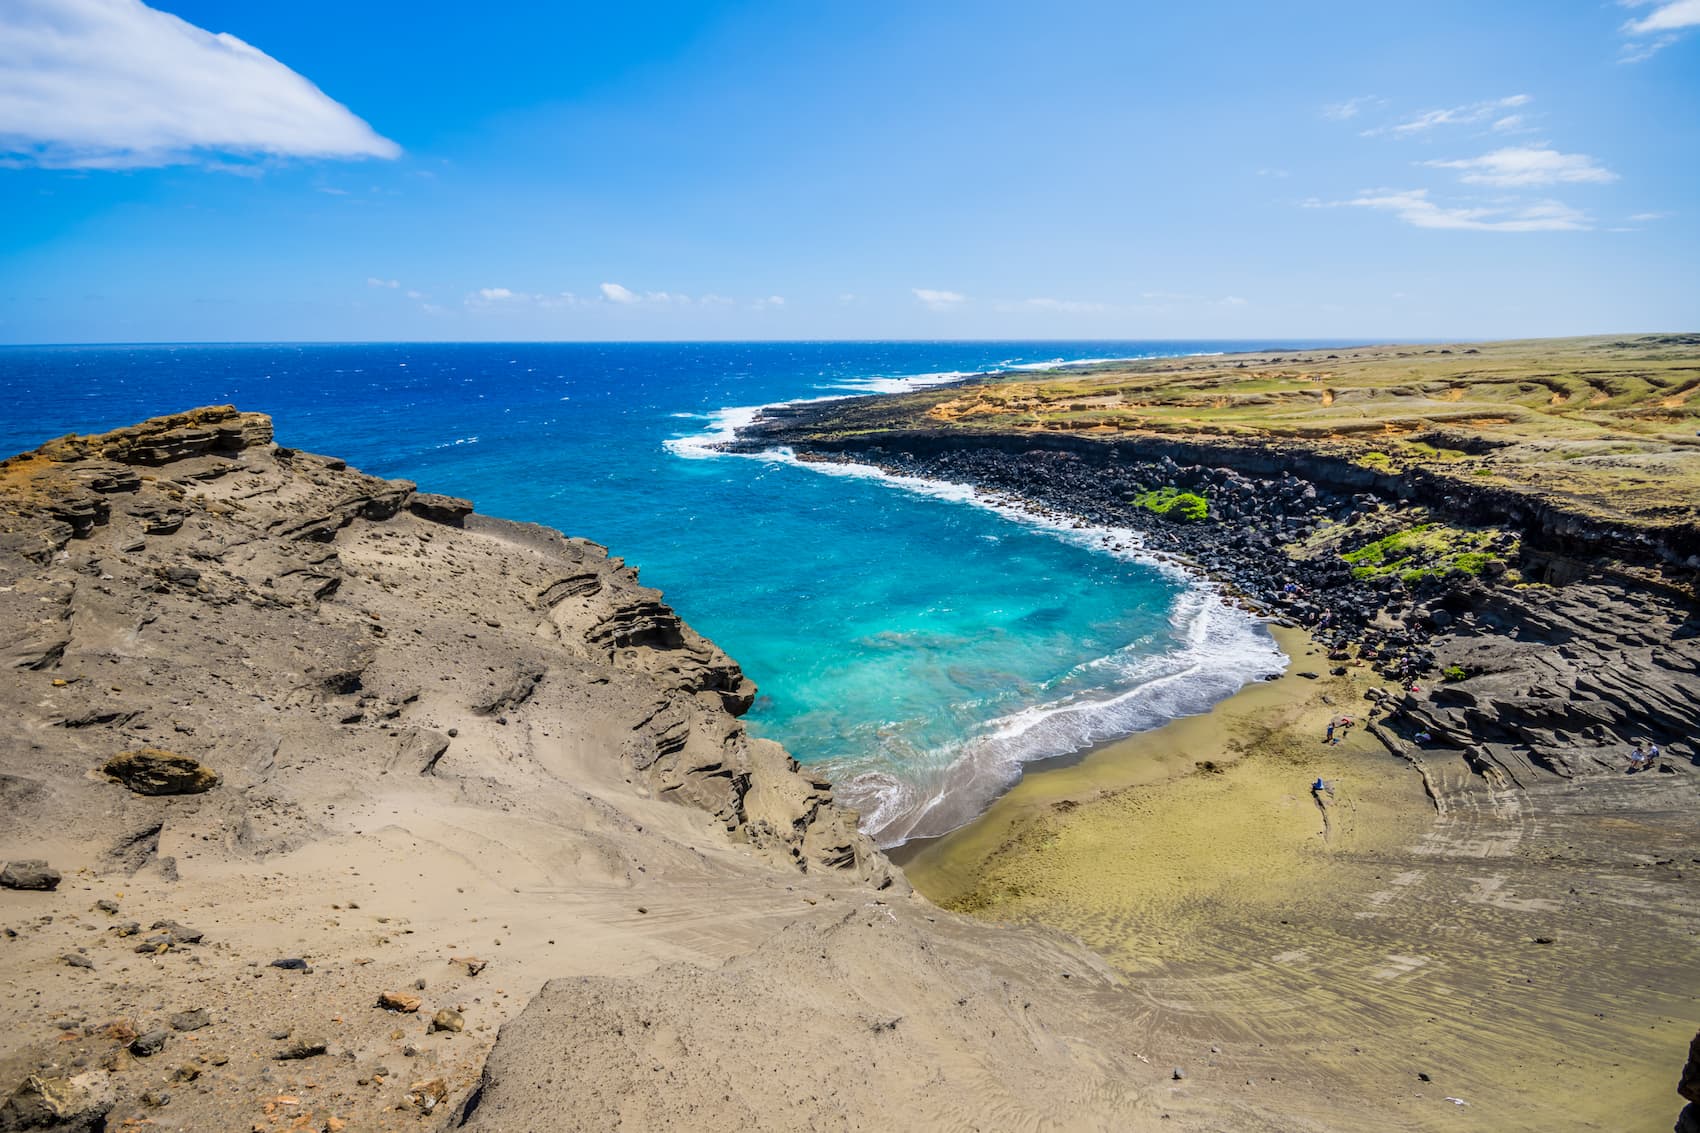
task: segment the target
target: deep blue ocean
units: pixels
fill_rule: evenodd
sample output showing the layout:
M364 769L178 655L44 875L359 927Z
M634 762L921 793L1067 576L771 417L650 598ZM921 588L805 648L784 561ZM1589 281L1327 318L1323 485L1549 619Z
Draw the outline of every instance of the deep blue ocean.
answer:
M62 433L101 431L196 405L228 403L273 415L279 443L341 457L371 474L416 480L422 489L469 497L484 514L543 523L611 546L689 621L733 655L763 690L749 724L809 764L821 764L883 843L942 831L969 818L1016 778L1024 761L1066 754L1206 707L1283 664L1264 629L1173 572L1141 558L1131 535L1061 526L976 503L967 491L794 462L781 452L760 457L714 456L704 444L767 403L921 385L947 375L1079 360L1295 346L1291 343L1148 342L917 342L883 343L207 345L0 348L0 453L21 452Z

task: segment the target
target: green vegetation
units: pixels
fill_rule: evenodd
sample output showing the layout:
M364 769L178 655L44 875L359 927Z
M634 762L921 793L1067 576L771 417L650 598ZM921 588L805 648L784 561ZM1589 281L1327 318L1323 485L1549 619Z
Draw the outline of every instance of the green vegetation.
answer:
M1454 682L1461 681L1467 678L1468 673L1460 666L1455 664L1445 667L1442 671L1443 679L1449 682Z
M1206 498L1196 493L1179 491L1171 486L1140 493L1129 500L1135 505L1153 512L1166 519L1187 522L1197 522L1208 518L1208 506Z
M1423 522L1379 538L1340 556L1351 566L1354 578L1371 579L1394 574L1409 585L1427 578L1455 575L1474 576L1482 574L1497 557L1488 549L1498 533L1493 531L1467 531L1432 522Z

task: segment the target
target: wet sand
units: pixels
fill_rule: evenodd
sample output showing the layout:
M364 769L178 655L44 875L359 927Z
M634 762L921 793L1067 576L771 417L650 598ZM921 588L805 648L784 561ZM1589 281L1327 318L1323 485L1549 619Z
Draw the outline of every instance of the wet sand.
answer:
M1378 1127L1445 1130L1664 1129L1675 1115L1673 1070L1700 1014L1700 853L1690 801L1678 786L1632 777L1526 791L1493 791L1453 753L1408 749L1424 764L1439 801L1431 800L1414 765L1361 727L1374 674L1357 667L1341 678L1302 632L1276 631L1295 664L1283 678L1247 688L1210 712L1104 747L1071 766L1034 771L975 823L904 855L910 881L941 905L999 921L1044 924L1075 934L1128 976L1127 1005L1152 1057L1186 1068L1183 1093L1253 1097L1327 1129L1343 1129L1342 1113L1373 1114ZM1323 743L1328 719L1345 713L1359 722L1339 746ZM1320 775L1332 789L1317 796L1309 787Z

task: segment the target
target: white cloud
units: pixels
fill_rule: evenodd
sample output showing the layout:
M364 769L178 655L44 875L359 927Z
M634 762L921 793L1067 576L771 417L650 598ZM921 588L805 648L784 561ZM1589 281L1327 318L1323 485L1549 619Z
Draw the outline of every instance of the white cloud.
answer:
M754 301L752 305L753 309L760 310L770 307L782 307L785 303L785 299L781 296L773 295L763 298L759 298Z
M1479 123L1492 118L1501 111L1526 105L1533 100L1526 94L1515 94L1504 98L1427 111L1397 123L1372 128L1361 132L1364 137L1390 134L1396 137L1409 137L1424 133L1441 126ZM1521 122L1520 116L1511 116Z
M406 291L406 297L413 300L420 300L425 298L425 294L419 291L409 289L411 290Z
M66 168L129 168L211 160L212 154L341 158L395 158L401 149L295 71L232 35L211 33L135 0L7 0L0 4L0 149L44 166Z
M526 298L527 297L504 287L481 288L477 293L478 298L486 302L495 302Z
M967 301L967 296L953 291L922 288L915 288L911 290L919 301L934 311L949 310Z
M733 305L736 300L713 293L709 293L700 297L698 301L699 306L708 307L723 307Z
M1509 132L1519 130L1525 122L1524 116L1519 114L1511 114L1493 121L1491 129L1496 132Z
M1651 222L1667 218L1671 213L1658 211L1635 213L1627 218L1630 222L1641 223Z
M1332 202L1309 201L1307 207L1358 207L1390 212L1403 222L1420 228L1512 232L1587 230L1593 226L1586 214L1555 200L1470 207L1443 207L1430 200L1426 189L1412 190L1372 189L1351 200Z
M1323 117L1334 120L1348 120L1355 117L1365 109L1382 105L1384 100L1374 96L1359 96L1341 102L1324 106L1322 110Z
M599 285L601 292L608 301L624 304L638 303L639 297L635 293L620 284L606 282Z
M1650 14L1640 19L1628 21L1623 30L1632 35L1646 35L1651 33L1676 31L1700 25L1700 0L1668 0L1658 4ZM1644 0L1626 6L1643 6Z
M399 288L399 281L394 279L388 280L375 277L368 277L366 282L369 287L391 289L395 289Z
M1621 46L1618 60L1619 64L1632 64L1646 61L1665 48L1677 42L1680 37L1676 35L1666 35L1655 40L1643 42L1626 43Z
M1509 187L1519 187L1568 183L1608 183L1618 179L1616 174L1598 164L1588 155L1562 153L1546 147L1507 147L1476 158L1423 162L1428 166L1462 171L1461 180L1467 183Z

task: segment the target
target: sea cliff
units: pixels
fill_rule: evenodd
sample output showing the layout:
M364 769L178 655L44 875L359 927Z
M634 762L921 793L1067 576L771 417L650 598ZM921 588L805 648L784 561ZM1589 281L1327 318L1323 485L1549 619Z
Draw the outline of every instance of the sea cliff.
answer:
M736 665L601 546L534 526L479 516L472 505L274 443L267 416L214 406L95 436L67 437L0 464L0 689L12 725L0 753L0 928L7 992L0 1015L0 1128L418 1129L831 1127L1058 1113L1076 1125L1140 1125L1156 1113L1094 1000L1117 981L1093 956L1053 933L1005 934L938 910L910 890L821 781L739 723L755 691Z

